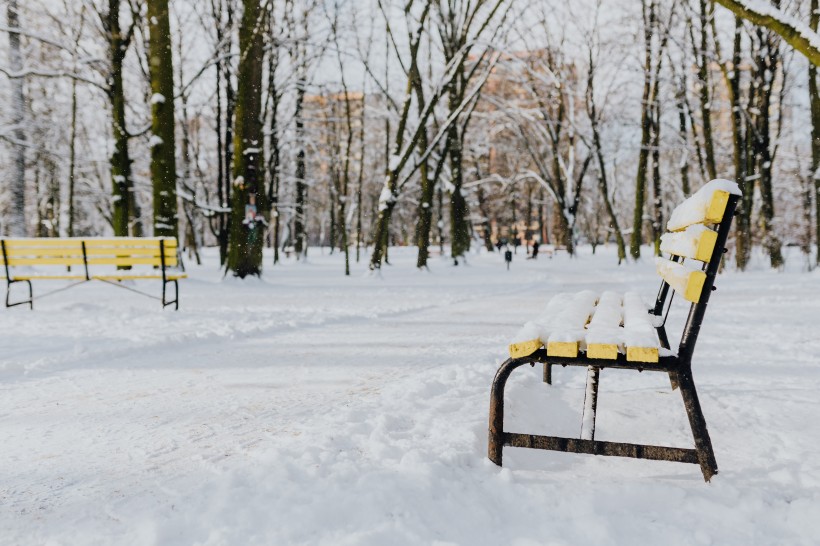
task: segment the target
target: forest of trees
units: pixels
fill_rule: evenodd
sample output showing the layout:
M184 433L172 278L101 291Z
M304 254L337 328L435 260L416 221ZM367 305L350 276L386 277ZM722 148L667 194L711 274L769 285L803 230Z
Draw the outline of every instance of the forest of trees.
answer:
M0 236L176 236L196 261L203 246L217 246L226 271L241 277L259 274L291 253L301 259L319 245L344 254L347 275L352 261L367 260L374 271L388 262L391 245L418 246L417 267L426 268L432 252L446 253L457 265L478 245L492 252L498 239L538 240L574 251L579 244L616 245L619 262L656 252L671 208L711 178L735 179L744 190L731 247L732 262L743 271L757 251L775 268L783 267L785 246L799 247L808 270L820 263L820 92L817 81L819 0L333 0L4 0L0 28ZM263 264L264 247L273 247L273 263Z

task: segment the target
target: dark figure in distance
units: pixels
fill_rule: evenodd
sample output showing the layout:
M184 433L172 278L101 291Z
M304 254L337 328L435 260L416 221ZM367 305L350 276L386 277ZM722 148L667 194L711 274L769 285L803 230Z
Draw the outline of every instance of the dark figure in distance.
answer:
M531 253L530 259L537 259L537 257L539 249L540 243L536 240L535 240L532 245L532 255Z

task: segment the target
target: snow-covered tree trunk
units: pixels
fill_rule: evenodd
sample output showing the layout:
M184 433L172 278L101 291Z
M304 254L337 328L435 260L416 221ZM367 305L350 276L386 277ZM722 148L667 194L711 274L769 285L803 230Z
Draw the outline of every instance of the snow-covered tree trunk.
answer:
M25 117L24 79L20 76L11 80L12 91L9 108L14 140L12 166L8 173L11 198L8 223L10 236L23 237L27 235L27 226L25 210L25 163L26 137L24 129ZM22 57L20 41L20 33L14 31L20 27L18 0L10 0L7 7L7 25L12 30L8 33L9 39L9 66L14 73L21 74L23 69Z
M234 171L232 203L232 217L227 269L240 278L250 275L261 275L265 225L264 216L267 212L266 195L259 167L263 142L261 115L262 78L264 54L263 47L263 32L265 28L265 12L261 9L259 0L246 0L239 35L240 56L234 136Z
M107 12L103 16L103 24L107 33L110 65L108 76L108 86L107 91L111 107L112 132L114 139L114 150L110 160L112 180L112 225L115 236L128 236L133 218L136 235L141 231L138 226L139 216L136 205L136 198L133 191L131 160L129 152L129 136L126 123L126 101L123 83L123 69L124 59L133 35L134 21L124 35L120 23L120 0L109 0Z
M151 160L151 174L153 193L153 232L155 236L178 237L178 224L176 178L173 63L170 30L168 0L147 0L147 14L150 36L148 56L152 96L150 100L152 113Z

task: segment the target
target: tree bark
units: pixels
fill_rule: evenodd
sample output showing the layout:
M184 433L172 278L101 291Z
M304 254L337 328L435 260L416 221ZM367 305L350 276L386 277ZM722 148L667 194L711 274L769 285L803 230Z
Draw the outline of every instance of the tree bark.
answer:
M231 229L227 268L236 276L243 278L249 275L261 275L265 225L264 215L267 211L266 194L259 170L262 144L261 101L263 62L263 34L265 13L260 7L259 0L246 0L239 34L240 56L234 136L234 170Z
M120 0L109 0L107 12L104 23L108 34L110 59L111 63L108 92L112 110L112 129L114 140L114 150L111 158L112 188L112 225L115 236L128 236L130 232L130 221L135 215L135 205L129 148L129 136L126 126L126 102L123 85L123 68L124 58L131 39L133 27L124 35L120 24Z
M711 82L709 66L710 61L708 53L708 21L713 15L710 1L707 5L707 0L700 0L700 41L698 71L700 105L703 129L703 137L707 172L710 179L717 179L717 173L714 152L714 144L711 120Z
M24 129L25 115L24 78L14 78L11 82L12 91L10 104L11 124L15 141L13 149L13 165L9 175L9 185L11 189L11 200L9 210L9 234L14 237L25 237L27 230L25 207L25 144L26 137ZM19 32L9 32L9 65L11 70L16 73L21 73L23 69L20 36ZM7 23L10 28L15 29L20 28L18 0L9 0L7 8Z
M817 66L810 63L808 74L809 92L812 127L811 135L812 139L812 162L810 171L814 184L815 220L816 224L815 237L816 250L815 263L820 267L820 91L817 80ZM810 25L813 30L817 31L820 24L820 6L818 0L811 0L810 15Z
M171 41L168 0L147 0L147 17L149 25L150 38L148 54L152 96L150 101L152 109L151 172L153 195L153 228L155 236L178 237L178 222L176 180L174 91L172 46Z
M645 56L644 69L644 82L642 100L641 129L641 138L635 189L635 205L633 219L633 229L630 240L630 253L633 259L638 260L641 254L641 245L643 238L643 220L647 181L647 168L651 138L651 127L652 55L652 33L655 27L655 0L649 0L649 7L646 0L642 0Z
M295 138L297 147L295 180L296 190L294 228L293 232L294 248L297 259L301 258L306 251L307 243L305 229L305 206L307 190L306 181L306 160L303 110L306 82L300 78L297 87L295 118Z

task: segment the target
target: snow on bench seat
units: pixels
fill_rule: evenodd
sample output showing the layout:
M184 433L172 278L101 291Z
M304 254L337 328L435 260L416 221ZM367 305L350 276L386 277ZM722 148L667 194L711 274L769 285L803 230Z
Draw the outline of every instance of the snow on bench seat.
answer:
M660 345L657 331L653 322L654 315L650 315L647 307L639 295L633 292L627 292L624 296L624 326L623 331L627 360L632 361L654 363L658 362Z
M588 357L593 358L616 359L623 342L621 327L623 319L622 297L615 292L605 291L601 296L592 318L587 327L587 332L585 337Z
M716 179L706 184L684 202L674 209L667 224L667 229L674 232L682 230L692 225L704 223L716 224L721 222L728 202L729 195L743 195L735 182L721 179Z
M558 294L550 301L544 313L535 320L527 323L516 335L509 347L510 356L515 359L527 356L545 346L548 356L576 358L581 351L586 351L587 357L599 359L617 359L618 354L626 354L628 360L640 362L658 362L660 345L653 321L647 307L636 293L628 293L621 297L618 293L607 291L598 296L590 290L574 294Z
M574 294L569 304L561 310L561 317L545 342L548 356L557 356L573 358L577 356L581 344L584 340L585 332L585 327L594 311L598 296L593 292L588 290Z

